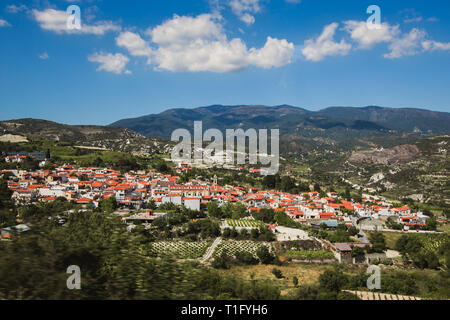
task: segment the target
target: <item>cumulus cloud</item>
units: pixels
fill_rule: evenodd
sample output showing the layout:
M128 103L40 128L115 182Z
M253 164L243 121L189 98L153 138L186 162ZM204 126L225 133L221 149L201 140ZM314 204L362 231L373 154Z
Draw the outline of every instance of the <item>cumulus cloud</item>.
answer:
M422 42L422 47L424 51L437 51L435 50L449 51L450 49L450 41L449 43L445 43L429 40L427 40Z
M116 39L116 44L120 47L126 48L132 56L141 56L148 57L152 54L152 50L149 45L139 34L127 31L119 34L119 35Z
M253 24L255 21L253 14L260 12L261 8L259 4L260 0L231 0L229 3L233 13L238 16L240 20L249 25Z
M1 19L0 20L0 27L6 27L11 26L9 22L5 20Z
M339 42L334 42L334 36L336 31L338 27L338 23L333 23L326 26L325 27L321 35L316 39L312 39L306 40L302 53L307 60L317 62L323 60L326 56L343 55L347 55L351 49L352 45L348 43L343 39Z
M97 69L97 71L102 71L102 70L118 74L122 74L123 73L128 74L132 73L126 69L126 66L129 61L128 57L122 54L118 53L114 54L108 53L107 54L103 53L94 53L88 57L88 61L98 63L101 65Z
M180 16L176 15L171 19L152 29L148 30L147 34L151 36L152 42L156 47L151 55L157 69L178 72L195 72L206 71L223 73L241 70L253 65L264 68L279 67L289 63L294 50L294 45L284 40L275 39L268 37L265 46L259 49L253 48L249 50L244 42L240 38L228 39L220 23L221 17L209 14L204 14L196 17Z
M424 39L426 35L426 32L417 28L413 28L409 33L404 34L400 37L395 39L390 43L389 48L392 51L389 53L384 55L384 57L390 59L394 59L399 58L405 56L411 56L416 54L420 52L421 44Z
M66 11L51 9L46 9L41 11L36 9L32 9L32 15L42 29L54 32L58 34L64 34L62 33L73 34L89 34L102 35L110 31L119 31L121 27L110 21L100 21L96 23L91 25L85 24L81 20L81 29L71 29L67 28L67 19L69 16Z
M291 62L291 58L295 49L293 44L284 39L281 40L268 37L266 43L263 48L259 49L251 49L249 57L251 63L260 67L265 68L280 67Z
M349 33L351 38L358 43L361 49L367 49L371 48L375 45L384 42L390 42L400 33L399 26L391 26L387 23L380 24L380 28L376 29L369 29L366 21L357 21L351 20L344 22L344 29Z

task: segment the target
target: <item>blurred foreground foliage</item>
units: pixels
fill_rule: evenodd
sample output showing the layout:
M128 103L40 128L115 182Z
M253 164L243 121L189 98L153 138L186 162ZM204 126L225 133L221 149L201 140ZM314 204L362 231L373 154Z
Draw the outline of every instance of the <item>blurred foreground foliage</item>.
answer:
M149 248L150 240L141 232L127 232L126 225L121 222L119 217L101 212L75 212L69 215L67 222L62 226L54 219L44 215L42 219L35 219L30 231L14 236L11 241L0 241L0 299L159 299L279 299L280 290L266 281L246 281L240 278L222 276L214 269L205 267L194 261L178 261L151 257ZM66 272L69 265L78 265L81 270L81 290L68 290L66 283L69 276Z

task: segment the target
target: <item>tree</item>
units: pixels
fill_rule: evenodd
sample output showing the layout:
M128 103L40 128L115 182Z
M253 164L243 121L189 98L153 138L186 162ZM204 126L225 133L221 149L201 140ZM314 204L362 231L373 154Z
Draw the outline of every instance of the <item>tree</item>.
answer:
M221 208L220 208L222 212L221 217L224 218L232 218L233 212L233 204L230 202L228 202L223 205L222 204Z
M222 216L222 211L219 207L217 202L216 201L212 201L207 204L207 209L208 215L212 216L210 217L221 218Z
M268 246L262 246L258 248L256 252L257 257L258 257L262 264L271 264L274 260L275 257L272 255L267 247Z
M386 241L384 236L383 233L379 232L372 232L369 237L372 244L373 251L379 253L381 253L385 251L386 249Z
M355 245L352 249L351 253L352 257L358 257L364 255L365 253L364 249L360 247L356 246Z
M239 202L235 204L232 209L232 218L234 219L238 219L243 218L247 216L247 208L243 203Z
M319 276L319 286L327 291L334 292L338 292L348 283L348 279L346 275L340 270L336 268L332 269L327 270Z
M258 220L262 221L266 223L273 223L274 221L275 213L273 209L263 208L258 212L255 212L252 214L255 219Z
M9 189L5 180L1 179L0 180L0 210L6 209L10 209L14 208L14 205L12 200L11 199L12 192Z
M354 226L350 226L347 231L348 232L350 236L354 236L358 234L359 232L359 230Z
M99 208L104 212L111 213L115 211L117 207L117 203L115 197L113 196L106 199L103 199L99 201Z
M293 284L296 288L298 285L299 281L296 275L295 277L294 275L293 280Z
M235 256L239 263L241 263L247 265L253 265L258 264L259 261L250 253L246 251L239 251L235 253Z
M282 274L281 270L277 269L278 268L273 268L271 271L272 274L278 279L279 279L283 278L283 274Z
M426 224L426 230L435 231L436 231L437 227L437 221L435 217L430 217L432 218L427 219Z

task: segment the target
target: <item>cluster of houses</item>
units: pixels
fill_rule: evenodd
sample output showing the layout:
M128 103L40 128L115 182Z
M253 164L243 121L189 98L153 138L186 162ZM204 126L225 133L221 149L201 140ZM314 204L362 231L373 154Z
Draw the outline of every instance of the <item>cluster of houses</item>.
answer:
M126 212L131 212L147 208L150 200L158 206L165 203L171 203L184 206L189 209L196 210L202 210L209 201L216 201L221 205L229 202L233 203L240 202L246 205L250 213L257 212L263 208L272 208L277 211L284 211L294 220L304 224L325 224L331 228L339 223L354 224L354 217L369 217L374 218L395 217L398 223L404 224L405 228L422 228L425 224L426 216L414 214L408 206L396 207L387 202L363 199L362 203L341 200L335 192L329 192L326 197L321 197L318 192L306 192L298 194L293 194L272 190L261 190L236 186L219 186L216 177L210 181L205 181L193 179L186 183L181 183L178 176L166 175L151 171L146 172L142 171L123 173L108 168L86 167L81 167L77 165L62 165L50 170L37 170L32 172L23 170L6 170L0 171L0 175L7 173L7 184L12 193L12 198L19 204L24 204L41 201L52 201L59 197L65 198L78 204L97 206L102 199L114 197L120 208Z
M14 163L18 163L23 162L27 159L31 159L31 160L40 162L41 163L45 163L46 159L46 154L43 152L9 152L4 155L4 158L5 162Z

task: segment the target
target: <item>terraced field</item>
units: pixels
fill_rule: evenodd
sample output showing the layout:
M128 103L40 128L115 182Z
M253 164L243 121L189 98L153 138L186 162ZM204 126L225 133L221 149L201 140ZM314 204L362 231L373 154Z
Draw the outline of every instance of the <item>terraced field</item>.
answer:
M151 252L156 255L160 257L165 256L169 256L173 257L177 259L197 259L202 257L211 243L206 241L200 242L171 241L160 241L152 244L151 248Z
M222 241L217 247L213 254L213 257L219 256L225 250L229 255L233 255L237 252L242 251L248 252L252 254L256 257L256 252L259 248L263 246L267 246L271 251L271 247L267 242L245 241Z
M226 219L226 222L227 226L232 227L237 227L254 228L258 228L264 226L264 223L261 221L246 219Z

